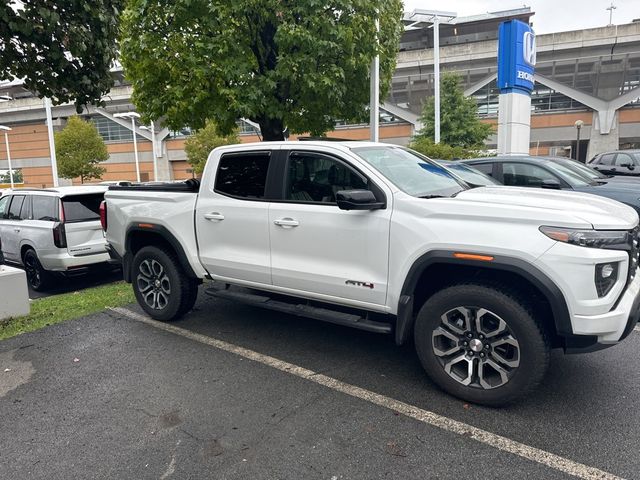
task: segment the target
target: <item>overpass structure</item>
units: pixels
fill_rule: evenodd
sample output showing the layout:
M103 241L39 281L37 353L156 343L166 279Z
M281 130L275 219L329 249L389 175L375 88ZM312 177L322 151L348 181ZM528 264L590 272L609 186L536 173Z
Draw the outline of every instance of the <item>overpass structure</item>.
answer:
M531 105L531 153L574 156L576 151L576 121L582 121L580 152L583 159L605 150L640 147L640 21L629 24L537 36L537 67ZM496 85L498 25L504 20L517 19L535 24L533 11L527 7L456 18L447 22L440 21L440 65L443 72L456 72L462 77L465 93L476 98L478 105L478 116L487 122L497 123L499 93ZM407 12L404 17L405 32L402 37L391 90L380 111L380 140L406 145L421 126L419 118L425 99L434 93L433 18L418 12ZM20 169L26 186L49 186L52 182L50 153L43 101L23 87L21 80L0 83L0 124L12 127L9 137L14 168ZM103 180L133 180L135 176L131 123L113 114L136 109L131 102L132 89L119 65L112 69L114 85L102 108L88 107L81 115L94 123L107 144L110 157L104 164L107 170ZM153 154L158 164L159 179L182 179L193 175L186 160L184 141L191 133L188 128L179 131L157 128L155 132L156 152L152 151L152 134L150 130L136 128L142 180L153 180ZM340 122L330 136L353 140L369 138L367 124L351 125ZM75 112L73 105L53 106L54 129L60 129ZM242 142L260 140L255 124L239 119ZM0 174L8 168L4 145L0 145ZM488 139L487 148L496 148L496 136Z

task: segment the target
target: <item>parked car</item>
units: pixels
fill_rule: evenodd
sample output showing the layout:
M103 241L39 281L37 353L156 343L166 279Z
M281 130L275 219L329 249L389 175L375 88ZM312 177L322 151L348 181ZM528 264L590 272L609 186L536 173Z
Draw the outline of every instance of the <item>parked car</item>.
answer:
M613 199L632 207L640 213L640 195L637 185L614 182L603 182L590 178L583 172L570 164L544 157L522 156L503 156L461 160L465 164L470 165L507 186L530 187L542 188L552 190L568 190L596 195Z
M631 208L608 199L586 194L498 186L472 187L435 162L411 150L393 145L353 142L272 142L219 147L210 154L201 182L152 186L110 187L101 211L111 257L123 266L125 280L132 282L137 301L148 315L163 322L178 319L193 307L200 283L206 278L214 281L207 290L208 295L375 332L394 334L397 345L407 342L413 335L418 355L428 375L445 390L465 400L491 405L503 404L525 395L543 379L551 347L563 347L567 352L593 351L618 343L631 333L640 316L640 277L637 273L638 251L638 214Z
M624 150L622 151L606 152L597 155L589 161L589 166L605 174L614 175L640 176L640 150Z
M481 186L500 185L502 184L490 176L476 169L469 165L463 164L458 161L442 160L435 160L441 165L470 185L475 186Z
M581 162L565 157L543 157L545 158L573 169L582 174L589 180L605 184L609 183L618 184L627 184L626 188L639 188L640 184L640 177L617 175L606 175L588 165L586 165Z
M107 187L81 186L44 189L21 189L13 190L0 198L0 248L5 262L24 266L30 286L37 291L45 290L52 282L54 274L75 275L87 272L90 267L100 264L106 266L109 259L99 217L99 207Z

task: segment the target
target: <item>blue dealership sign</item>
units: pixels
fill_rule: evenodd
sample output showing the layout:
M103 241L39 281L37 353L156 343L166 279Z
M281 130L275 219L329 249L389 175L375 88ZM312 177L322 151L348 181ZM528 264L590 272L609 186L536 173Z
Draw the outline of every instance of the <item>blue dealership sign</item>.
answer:
M497 82L501 93L517 93L530 94L534 86L534 77L536 58L536 47L535 34L529 25L519 20L510 20L500 24L498 39L498 69Z

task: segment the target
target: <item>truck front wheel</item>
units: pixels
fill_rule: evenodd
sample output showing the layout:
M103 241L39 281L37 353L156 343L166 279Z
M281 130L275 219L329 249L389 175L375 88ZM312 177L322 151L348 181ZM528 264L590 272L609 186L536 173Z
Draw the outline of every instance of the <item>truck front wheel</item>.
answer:
M506 288L476 284L462 284L449 287L436 293L427 300L418 313L415 325L415 343L419 358L429 377L444 390L455 396L471 402L492 406L503 405L525 395L537 386L544 377L548 365L550 347L543 328L537 323L526 302L517 295Z
M134 293L139 304L149 316L157 320L164 321L177 320L191 309L196 302L198 282L188 277L183 270L174 254L157 247L148 246L139 250L134 257L132 265L132 281Z

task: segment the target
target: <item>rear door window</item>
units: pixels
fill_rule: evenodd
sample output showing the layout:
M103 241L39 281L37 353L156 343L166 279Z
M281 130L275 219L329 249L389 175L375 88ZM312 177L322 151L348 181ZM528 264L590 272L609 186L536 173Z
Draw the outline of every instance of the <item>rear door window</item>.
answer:
M58 221L58 198L51 196L34 195L32 198L32 211L34 220L47 221Z
M62 201L65 223L71 223L92 221L99 220L100 216L99 211L100 205L105 196L101 193L99 194L76 195L63 197Z
M270 159L269 153L255 152L257 153L237 154L230 154L222 156L217 171L214 190L219 193L242 199L263 199L265 196L265 192Z
M493 177L493 163L483 163L479 164L470 164L468 165L476 169L489 176Z
M25 197L24 195L16 195L12 197L11 204L8 211L7 219L14 220L20 220L20 214Z

